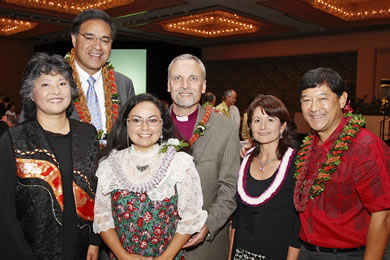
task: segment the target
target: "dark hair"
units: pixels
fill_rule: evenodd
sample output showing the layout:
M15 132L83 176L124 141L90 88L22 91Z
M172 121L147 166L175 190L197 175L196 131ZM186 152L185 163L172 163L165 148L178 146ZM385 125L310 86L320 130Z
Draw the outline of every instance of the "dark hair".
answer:
M23 75L22 86L20 92L21 97L23 101L23 109L25 114L26 119L31 119L36 117L36 106L32 99L32 94L36 79L40 77L43 74L61 74L66 80L69 83L71 91L71 99L73 100L78 94L77 86L72 75L72 69L62 56L58 55L54 55L50 56L45 53L35 53L32 57L28 62L25 67ZM66 115L70 116L73 110L71 104L70 104L66 111Z
M201 99L202 104L205 104L207 102L212 103L213 101L216 97L212 92L209 92L205 93L202 97L202 101Z
M169 112L160 101L159 99L154 96L150 94L140 94L128 100L122 109L116 121L113 126L112 130L109 136L107 146L103 152L102 157L108 156L110 152L114 149L121 150L127 148L128 143L131 144L132 142L128 135L127 128L127 122L128 116L131 111L134 107L140 103L145 102L151 102L157 106L160 112L163 123L162 129L163 141L165 141L171 138L176 138L175 129Z
M104 21L106 23L110 26L111 30L111 36L113 40L115 39L116 35L116 28L110 16L105 12L101 10L95 9L89 9L83 11L76 16L73 21L72 25L71 34L76 36L79 33L81 25L85 22L91 20L95 19Z
M288 127L290 120L289 112L283 102L274 96L270 95L263 95L261 94L256 97L253 102L249 105L248 110L248 124L249 128L250 136L252 136L252 132L251 127L254 110L259 106L265 114L266 113L268 116L280 118L279 119L282 124L286 122L286 127L279 142L276 153L279 159L281 159L288 147L292 147L293 141L289 133ZM252 139L256 147L252 154L253 154L252 158L253 158L260 153L260 145L253 137Z
M15 106L16 109L16 107L15 103L11 102L7 105L7 108L5 109L10 110L11 107L14 106Z
M1 119L5 114L6 111L5 110L3 107L0 107L0 122L1 120Z
M315 69L307 71L302 77L301 84L299 90L299 95L301 95L303 90L310 88L314 88L324 84L328 86L334 94L335 93L339 98L345 90L344 87L344 81L340 75L335 71L329 68L320 67Z

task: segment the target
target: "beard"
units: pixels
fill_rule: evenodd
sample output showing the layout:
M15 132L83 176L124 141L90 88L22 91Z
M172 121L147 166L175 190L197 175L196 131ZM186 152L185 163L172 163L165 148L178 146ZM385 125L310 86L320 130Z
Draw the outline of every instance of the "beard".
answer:
M179 92L173 100L173 101L177 106L185 108L191 107L198 103L198 101L196 99L194 94L192 93L191 97L187 98L184 98L180 96L181 93Z

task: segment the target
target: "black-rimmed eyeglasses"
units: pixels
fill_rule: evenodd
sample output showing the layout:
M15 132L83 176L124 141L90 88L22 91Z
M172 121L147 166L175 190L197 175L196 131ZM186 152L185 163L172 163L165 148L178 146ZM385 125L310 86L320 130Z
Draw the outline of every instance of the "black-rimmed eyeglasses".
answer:
M108 37L104 36L105 37L97 37L93 35L86 35L80 32L78 33L82 36L83 36L85 40L91 43L94 43L98 40L100 40L100 43L103 45L107 45L111 43L112 41L112 39Z

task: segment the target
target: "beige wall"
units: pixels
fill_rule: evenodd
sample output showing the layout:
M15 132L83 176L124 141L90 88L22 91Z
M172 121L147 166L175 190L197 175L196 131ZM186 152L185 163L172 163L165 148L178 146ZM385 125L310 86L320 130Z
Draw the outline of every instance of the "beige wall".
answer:
M202 48L202 60L209 61L271 57L292 56L302 55L319 54L358 51L356 97L359 98L364 98L366 102L370 102L373 97L378 95L379 78L390 78L390 31L377 31L373 32L342 34L329 36L313 37L309 37L301 39L279 40L275 41L244 43Z
M0 39L0 44L1 56L2 60L0 72L0 78L2 78L2 81L0 85L0 93L9 96L16 104L18 112L21 110L21 102L19 94L24 67L32 55L33 53L33 44L29 41L2 39Z

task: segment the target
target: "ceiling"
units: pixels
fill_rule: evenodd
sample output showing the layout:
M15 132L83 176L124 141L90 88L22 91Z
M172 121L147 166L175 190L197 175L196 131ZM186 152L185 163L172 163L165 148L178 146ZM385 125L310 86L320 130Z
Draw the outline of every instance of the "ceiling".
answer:
M123 6L111 8L106 10L114 20L118 30L117 41L156 41L179 45L195 47L202 47L246 41L266 41L276 39L282 39L340 33L373 30L390 30L390 18L380 18L348 22L327 13L314 8L304 0L163 0L134 0L133 3ZM236 14L254 20L260 25L261 29L254 33L213 38L206 38L181 34L163 30L161 25L168 20L214 10L220 10ZM0 0L0 17L19 19L39 23L36 27L30 30L6 36L0 36L2 38L35 40L37 44L69 39L71 24L75 15L29 7L23 7ZM353 0L362 2L371 0ZM384 2L390 2L390 0L380 0Z

